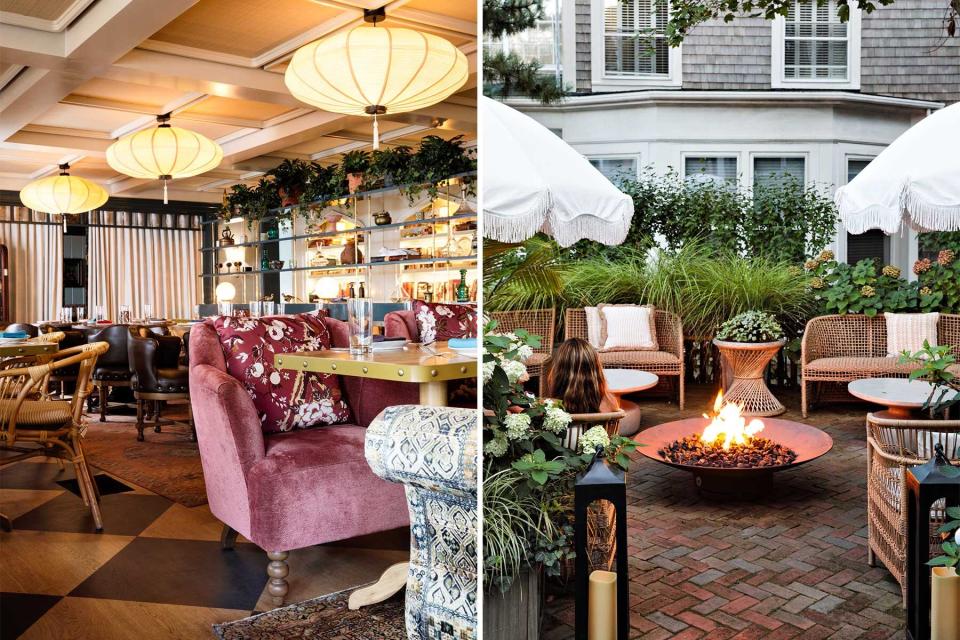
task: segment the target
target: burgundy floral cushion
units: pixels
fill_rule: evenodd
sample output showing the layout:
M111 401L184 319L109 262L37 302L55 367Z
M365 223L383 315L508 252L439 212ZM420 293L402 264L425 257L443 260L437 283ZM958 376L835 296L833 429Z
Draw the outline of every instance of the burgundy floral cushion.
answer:
M476 310L472 305L458 304L430 303L421 301L414 301L414 310L420 341L424 343L447 340L451 338L469 338L477 336L477 317Z
M213 320L225 357L228 373L242 383L256 406L263 431L267 433L310 427L316 425L344 423L350 420L350 409L342 397L338 379L334 375L278 369L274 367L274 354L330 349L330 336L322 318L302 316L282 316L255 318L219 317Z

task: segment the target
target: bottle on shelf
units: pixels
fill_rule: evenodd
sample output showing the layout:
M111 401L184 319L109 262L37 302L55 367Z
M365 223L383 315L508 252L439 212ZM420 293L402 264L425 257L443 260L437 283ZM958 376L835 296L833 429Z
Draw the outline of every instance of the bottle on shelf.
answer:
M466 278L467 269L460 269L461 277L456 290L456 296L457 302L464 303L469 301L469 289L467 285Z
M355 289L354 284L355 283L351 282L349 284L349 296L351 299L356 297Z
M366 298L365 286L363 281L362 280L359 284L359 297L362 298Z

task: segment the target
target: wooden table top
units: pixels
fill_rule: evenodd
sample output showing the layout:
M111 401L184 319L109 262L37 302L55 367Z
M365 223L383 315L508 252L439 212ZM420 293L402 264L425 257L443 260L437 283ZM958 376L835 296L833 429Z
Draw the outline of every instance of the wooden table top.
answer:
M447 342L436 342L429 348L441 355L433 355L421 349L419 344L410 343L402 349L377 351L361 356L351 355L347 349L281 354L275 355L275 365L279 368L327 373L415 383L425 383L477 377L477 360L447 349Z
M58 349L58 345L53 343L33 342L25 342L16 344L0 344L0 357L12 357L49 354L55 353Z

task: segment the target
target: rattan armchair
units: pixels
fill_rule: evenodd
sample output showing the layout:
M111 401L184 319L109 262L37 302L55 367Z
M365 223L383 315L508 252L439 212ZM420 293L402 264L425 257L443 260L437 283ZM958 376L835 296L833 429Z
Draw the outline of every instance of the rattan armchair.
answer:
M0 466L35 456L52 454L69 459L74 465L77 480L84 503L89 506L97 531L103 529L98 492L84 455L81 440L84 401L91 392L90 375L98 357L107 351L108 343L100 342L81 345L59 351L48 362L0 370L0 447L14 451L19 454L0 459ZM75 366L79 365L76 388L71 401L43 399L40 395L52 372Z
M807 324L803 335L801 351L802 379L802 415L807 417L816 385L822 383L847 383L857 379L881 377L907 377L916 365L908 363L900 363L897 357L887 356L886 320L882 315L871 317L859 314L821 316L811 319ZM941 314L939 318L937 342L941 345L950 345L954 356L960 357L960 314Z
M925 463L932 457L935 443L942 443L947 455L955 462L960 451L960 420L901 420L882 418L870 412L867 416L867 444L868 448L867 473L868 563L873 567L880 560L900 585L905 607L907 583L906 575L908 511L908 495L905 479L907 467ZM939 512L935 509L931 512L930 533L934 532L943 522L944 514L942 508ZM939 555L939 538L930 535L931 555Z
M507 311L489 313L492 320L497 320L497 332L512 332L518 329L523 329L541 338L541 346L534 349L534 353L524 361L527 371L531 378L536 377L542 377L545 372L544 365L552 354L556 329L555 325L556 313L554 308L548 309Z
M564 446L577 452L579 437L584 433L595 426L604 426L609 436L613 436L619 434L619 423L626 416L626 412L619 410L614 412L598 413L571 414L572 422L568 425L566 434L563 440Z
M684 358L683 329L681 319L675 314L657 309L654 315L656 336L659 347L659 351L600 351L599 356L604 367L647 371L676 384L679 408L683 410L685 403ZM565 339L577 338L588 339L586 312L581 308L573 308L566 311L565 320Z

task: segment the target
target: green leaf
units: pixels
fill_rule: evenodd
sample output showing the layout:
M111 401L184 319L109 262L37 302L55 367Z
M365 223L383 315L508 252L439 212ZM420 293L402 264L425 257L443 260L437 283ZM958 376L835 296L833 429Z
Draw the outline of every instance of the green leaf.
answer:
M548 474L544 471L539 470L535 470L531 473L531 477L533 481L540 485L544 485L548 478Z

